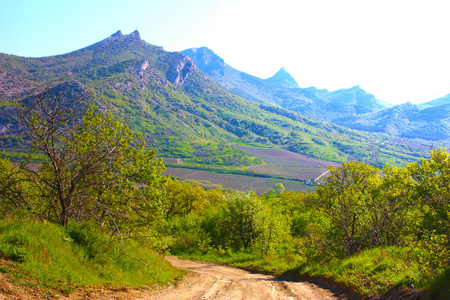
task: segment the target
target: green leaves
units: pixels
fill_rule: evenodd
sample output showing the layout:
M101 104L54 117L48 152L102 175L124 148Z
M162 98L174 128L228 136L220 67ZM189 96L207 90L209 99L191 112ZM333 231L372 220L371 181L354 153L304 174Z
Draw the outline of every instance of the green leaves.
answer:
M100 112L92 105L81 115L75 108L83 107L81 98L68 98L60 93L55 94L45 91L35 97L23 102L18 110L28 136L33 143L33 150L45 156L47 160L36 169L22 165L22 173L26 180L37 192L33 200L36 204L31 209L32 213L50 221L66 226L71 219L79 222L94 220L119 232L123 230L130 231L142 225L146 225L162 217L161 198L164 193L165 177L160 174L165 170L161 160L155 160L155 151L147 149L142 136L131 131L128 126L115 118L108 111ZM26 202L30 200L24 197Z
M413 221L413 215L406 212L419 203L413 200L413 189L415 185L406 169L400 169L387 165L381 170L360 162L343 163L341 167L335 168L330 168L330 173L326 180L326 185L317 188L319 209L329 217L332 223L329 234L329 241L346 254L351 254L366 248L383 245L398 245Z

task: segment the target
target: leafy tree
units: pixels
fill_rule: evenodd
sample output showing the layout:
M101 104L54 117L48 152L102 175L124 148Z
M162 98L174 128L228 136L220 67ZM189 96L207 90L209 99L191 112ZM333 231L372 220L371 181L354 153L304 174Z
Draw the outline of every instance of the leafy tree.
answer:
M407 169L400 169L387 165L381 170L369 165L359 162L344 163L341 167L330 169L330 173L326 180L326 185L318 188L318 201L320 210L330 218L331 224L329 240L337 246L341 246L346 254L352 254L362 249L383 245L400 245L406 234L411 233L410 229L415 217L413 208L417 207L418 202L413 200L415 184Z
M202 210L206 200L205 201L206 194L204 189L199 185L192 182L185 182L169 178L166 188L167 192L164 198L165 212L166 218L169 219L176 215L186 215L192 212L199 214Z
M281 183L276 183L273 188L276 193L278 194L282 194L285 190L285 188L283 184Z
M216 246L223 246L238 249L255 247L262 255L266 255L273 251L278 244L289 234L289 228L290 224L289 219L285 217L281 210L269 205L264 204L261 198L257 196L242 192L235 192L224 195L223 201L219 207L210 205L202 217L203 221L203 229L208 233L211 238L211 243Z
M259 248L261 255L267 255L272 253L275 249L275 245L281 245L285 239L289 236L290 228L290 219L285 217L283 213L281 208L267 205L264 205L261 210L259 210L254 220L256 232L255 246Z
M419 202L415 200L414 194L415 184L410 175L407 169L393 166L385 165L382 171L383 176L380 184L376 189L371 192L372 196L365 205L366 219L365 229L366 231L366 245L370 246L389 245L398 245L405 241L405 237L413 232L412 225L417 217Z
M146 149L142 136L132 133L128 126L116 120L107 112L101 113L93 106L86 108L84 91L80 91L76 83L65 83L53 88L47 88L21 102L18 111L24 132L32 143L32 151L45 156L46 160L37 168L24 163L20 167L30 184L38 190L39 205L32 208L33 212L43 218L66 226L71 219L82 221L93 218L104 224L109 224L117 228L121 225L145 224L155 217L162 197L165 180L161 173L165 169L161 160L155 160L155 151ZM120 222L126 218L127 222Z
M262 207L261 200L257 197L252 197L245 193L241 192L237 192L230 194L226 197L222 210L222 219L221 221L222 229L226 235L226 239L232 247L239 249L240 248L249 248L256 237L257 236L255 220L257 215L261 213Z
M363 245L364 228L364 224L367 211L366 204L370 202L371 192L378 189L381 182L380 170L371 166L358 162L352 161L348 163L343 163L341 167L330 167L330 172L325 181L326 185L318 187L318 201L320 209L330 218L332 225L330 237L330 241L338 246L342 246L345 252L351 254L360 250Z
M417 183L416 189L417 195L425 206L425 221L424 228L429 231L435 231L438 233L446 235L448 244L450 245L450 154L444 149L435 149L430 152L430 159L423 159L418 163L414 163L407 166L413 178Z

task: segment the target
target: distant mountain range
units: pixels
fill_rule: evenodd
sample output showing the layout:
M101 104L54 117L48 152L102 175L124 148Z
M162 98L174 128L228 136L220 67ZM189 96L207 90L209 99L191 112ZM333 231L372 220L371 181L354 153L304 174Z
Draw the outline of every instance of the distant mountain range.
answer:
M26 142L17 137L17 123L12 102L24 95L34 85L57 79L67 81L64 85L67 89L74 87L74 95L80 90L87 91L91 100L103 111L107 109L119 117L125 119L130 126L144 135L148 143L158 149L160 156L180 158L186 163L228 166L243 166L262 162L232 145L236 144L265 148L278 148L327 160L339 162L356 159L380 166L386 162L397 164L414 161L428 153L426 148L398 140L393 141L385 136L358 131L334 124L315 120L309 116L327 115L336 120L345 114L354 116L379 111L383 104L357 87L331 93L324 90L301 89L292 77L283 68L269 79L263 80L233 69L206 48L188 50L190 57L178 52L167 52L142 40L138 31L125 35L119 31L105 39L85 48L62 55L37 58L28 58L0 53L0 148L16 152Z
M292 76L283 67L272 77L264 80L235 69L230 66L210 49L203 47L184 50L182 53L192 58L201 70L231 92L244 98L268 105L275 105L321 121L327 121L354 129L383 133L393 136L437 141L450 139L450 127L449 123L450 117L450 94L442 98L418 105L414 105L409 103L395 106L377 99L372 94L368 94L358 86L347 89L341 89L330 93L327 89L319 90L313 87L301 88Z

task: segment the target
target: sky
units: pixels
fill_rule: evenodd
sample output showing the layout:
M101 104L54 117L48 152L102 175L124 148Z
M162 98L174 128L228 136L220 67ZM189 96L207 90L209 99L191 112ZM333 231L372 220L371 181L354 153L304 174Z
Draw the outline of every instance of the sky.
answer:
M450 1L446 0L370 0L140 0L115 1L109 0L0 0L0 52L28 57L38 57L62 54L83 48L101 40L120 30L126 35L137 29L142 39L151 44L161 46L168 51L181 51L189 48L207 46L234 68L264 79L273 76L282 66L292 75L301 87L314 87L331 91L358 85L367 92L375 95L377 99L396 104L411 102L416 104L440 98L450 93Z

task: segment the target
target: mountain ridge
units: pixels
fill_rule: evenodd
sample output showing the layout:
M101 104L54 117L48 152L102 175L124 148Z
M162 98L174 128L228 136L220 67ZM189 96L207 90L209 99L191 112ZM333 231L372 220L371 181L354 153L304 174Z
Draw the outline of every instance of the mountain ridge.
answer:
M180 52L193 58L200 70L201 70L230 91L242 97L264 104L276 105L319 120L332 122L333 119L345 116L353 116L362 112L370 112L385 106L382 101L377 100L373 95L368 94L357 86L349 89L342 89L337 91L331 92L327 90L318 90L314 87L304 88L300 88L298 84L292 76L282 68L272 77L265 80L248 74L235 69L224 62L225 61L207 47L197 48L202 50L203 55L196 55L196 51L189 49ZM342 95L343 93L358 95L352 103L348 101L343 101L335 95ZM216 65L213 70L207 66L212 64ZM205 57L210 58L206 63ZM358 91L354 90L357 87Z
M141 40L137 34L132 36L116 32L113 36L79 50L57 56L41 58L29 58L0 54L0 77L17 79L17 85L22 80L30 85L39 84L66 76L83 84L92 96L93 100L100 109L107 109L130 124L132 128L145 136L148 143L159 149L161 156L179 158L191 164L207 164L229 166L251 165L258 161L240 150L232 147L231 144L283 149L332 161L345 161L349 159L357 159L377 164L388 162L395 164L416 160L426 153L419 148L412 150L378 136L355 131L331 124L318 121L281 108L256 103L242 98L231 93L200 70L191 58L177 52L165 52L162 47L155 46ZM20 88L13 84L0 96L0 127L4 129L0 139L2 148L15 147L10 141L14 133L14 115L5 113L12 104L11 90ZM229 68L230 75L248 76ZM264 83L278 88L283 91L280 83ZM385 145L379 142L385 140ZM254 79L259 82L264 80Z
M450 117L445 105L450 104L450 94L438 99L415 106L420 112L415 113L405 111L405 105L395 105L376 99L374 95L366 92L358 85L345 89L340 89L335 91L319 90L314 87L300 88L295 80L282 68L274 77L264 80L234 69L210 49L202 47L204 53L213 53L210 64L215 61L219 61L213 70L206 68L202 56L191 56L202 71L218 82L231 92L244 98L267 105L275 105L321 121L330 122L353 129L375 132L401 137L422 139L428 141L450 140L450 130L447 124ZM191 50L187 49L181 52L188 56L192 55ZM436 107L441 106L441 111L437 111ZM434 119L430 112L435 111ZM267 80L272 81L273 85L268 84ZM399 120L399 111L403 118ZM233 74L227 77L226 74Z

